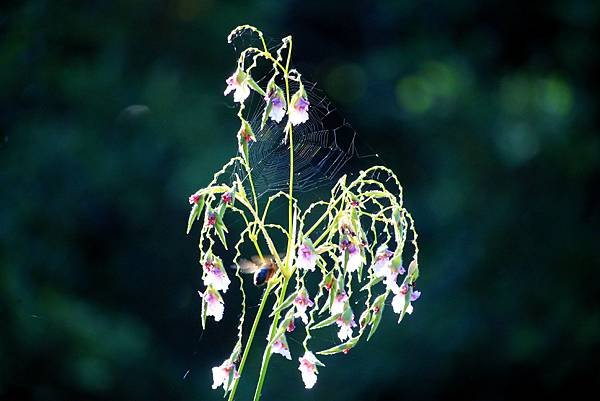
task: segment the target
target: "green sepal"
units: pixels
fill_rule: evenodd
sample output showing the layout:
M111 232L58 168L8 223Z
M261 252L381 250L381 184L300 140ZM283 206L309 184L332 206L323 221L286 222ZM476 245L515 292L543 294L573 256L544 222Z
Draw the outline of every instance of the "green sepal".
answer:
M278 328L273 337L269 342L268 345L270 347L272 346L275 340L285 333L290 322L293 319L294 311L293 309L290 309L286 314L284 318L280 323Z
M369 323L371 316L371 309L366 309L361 315L359 319L359 329L362 331Z
M368 289L378 283L384 280L384 277L376 277L374 276L369 282L362 287L361 288L359 291L363 291Z
M410 304L410 297L412 292L411 287L409 287L409 291L404 295L405 299L404 306L400 314L398 321L398 323L400 323L405 315L407 309Z
M190 234L189 233L192 227L194 221L199 219L200 214L204 206L205 199L204 196L200 196L198 203L193 206L190 212L189 219L188 217L188 222L186 234Z
M360 337L356 337L349 340L345 343L335 346L325 350L319 351L318 350L317 354L322 355L331 355L346 351L352 348L357 344Z
M329 290L328 299L319 312L319 315L323 313L327 310L330 309L337 294L338 284L337 280L333 277L333 273L331 272L330 271L326 277L323 281L326 283L326 278L332 280L331 288Z
M227 395L231 390L231 385L235 379L235 374L236 370L235 367L231 369L230 370L228 380L226 385L224 388L224 399Z
M316 325L311 326L311 329L317 329L321 328L326 327L336 322L336 321L340 316L342 314L335 314L337 315L333 315L326 319L322 321L315 324Z
M240 355L242 347L241 342L238 341L234 347L234 348L230 357L230 360L234 362L237 361Z
M266 94L264 90L259 86L249 74L247 74L247 76L246 80L249 86L257 92L262 96L264 97Z
M367 342L376 331L380 323L383 312L385 305L385 301L388 295L387 290L386 293L379 295L375 300L371 308L378 308L378 311L373 313L371 316L370 323L371 327L369 333L367 337Z
M358 269L357 274L357 280L360 284L362 281L362 275L363 269L366 264L366 258L364 252L364 248L362 248L359 244L359 250L363 263L361 263Z
M219 238L225 249L226 250L228 249L226 241L225 234L227 231L227 229L223 223L219 224L220 223L215 223L215 230Z
M346 301L346 306L341 316L344 322L350 322L353 318L354 315L352 310L350 306L349 305L349 301L350 300Z
M399 207L395 207L392 214L392 217L395 224L400 224L401 222L401 210Z
M269 316L269 317L273 317L276 313L281 311L284 309L288 308L292 304L298 293L294 292L288 296L279 306L274 309L273 310Z
M263 113L261 121L261 130L263 129L268 120L270 113L272 109L272 102L269 100L268 100Z
M245 189L239 177L236 177L236 186L235 186L237 189L236 194L236 198L238 197L243 200L247 200L247 196L245 190Z
M207 317L207 309L206 302L203 296L201 297L202 301L201 318L203 331L205 329ZM207 288L206 292L208 290Z
M410 264L408 268L407 277L409 281L407 282L412 283L413 283L417 280L419 276L419 272L418 263L416 259L413 259Z
M197 192L202 195L219 194L227 191L231 188L225 185L217 185L206 188L205 188Z
M246 120L242 119L240 128L237 133L239 149L243 156L246 161L248 160L248 143L245 138L244 133L251 138L249 139L255 142L256 137L250 125Z

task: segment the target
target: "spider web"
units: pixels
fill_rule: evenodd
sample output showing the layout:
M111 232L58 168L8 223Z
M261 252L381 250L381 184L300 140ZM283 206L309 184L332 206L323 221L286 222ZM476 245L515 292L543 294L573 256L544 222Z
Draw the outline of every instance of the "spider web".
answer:
M292 135L294 152L294 190L306 194L316 190L330 187L344 174L351 174L356 171L360 160L379 156L373 153L363 155L358 149L364 146L359 140L357 133L315 84L302 79L309 103L309 119L304 123L294 126ZM256 141L249 144L249 163L257 199L289 188L290 150L284 129L287 119L287 115L279 124L269 119L261 130L261 123L265 100L253 90L251 95L246 101L245 117L250 124L256 137ZM270 63L266 69L263 62L252 70L252 77L263 89L274 71ZM233 43L236 48L243 49L250 45L258 46L245 32L235 38ZM237 165L234 171L242 180L247 194L251 199L252 194L248 178L243 166ZM267 39L268 46L273 54L281 43ZM300 84L290 80L290 94L296 93ZM280 87L284 87L283 79L277 82Z

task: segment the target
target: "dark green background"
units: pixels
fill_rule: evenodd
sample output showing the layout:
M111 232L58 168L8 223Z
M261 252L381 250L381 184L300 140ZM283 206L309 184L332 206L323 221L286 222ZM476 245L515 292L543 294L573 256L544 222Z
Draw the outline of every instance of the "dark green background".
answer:
M398 327L389 313L375 338L347 354L327 359L313 391L304 390L295 361L275 357L264 393L264 400L412 400L460 398L469 400L552 399L571 394L600 380L599 241L600 147L597 86L600 4L591 0L509 1L256 1L94 1L69 2L37 0L1 5L0 18L0 395L3 400L218 400L222 392L212 391L210 369L227 357L234 342L235 313L201 334L197 290L201 286L196 235L183 234L189 208L186 196L207 183L214 170L235 153L236 122L231 98L223 99L224 79L232 72L235 54L224 37L241 22L257 25L273 38L294 34L296 64L307 78L318 82L365 140L399 176L405 188L406 206L413 212L420 233L422 298L415 305L415 313ZM247 400L256 377L257 354L242 381L239 400ZM148 111L132 112L130 105L145 105Z

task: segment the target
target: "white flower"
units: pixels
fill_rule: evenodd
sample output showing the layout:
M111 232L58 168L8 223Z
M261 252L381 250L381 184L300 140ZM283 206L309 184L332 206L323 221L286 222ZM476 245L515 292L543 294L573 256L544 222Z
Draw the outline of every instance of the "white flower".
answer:
M377 250L375 258L375 262L372 266L373 271L376 277L384 277L390 274L391 267L391 262L390 260L393 255L392 251L389 251L386 245L381 245Z
M338 334L338 338L342 341L352 337L353 332L351 328L356 327L356 323L354 321L354 316L352 313L350 319L345 319L342 314L336 321L337 326L338 324L339 329Z
M301 269L306 270L314 271L317 260L317 255L312 244L308 239L300 245L298 249L298 253L296 263L297 267Z
M246 98L250 95L250 87L249 89L246 73L238 69L226 80L227 86L224 92L225 97L232 91L236 91L234 93L234 101L239 103L243 103Z
M339 257L340 264L343 266L346 258L346 253L348 256L348 260L346 266L346 271L350 273L358 270L364 263L364 259L360 249L351 242L347 240L343 240L340 245L341 253Z
M408 285L404 284L398 287L396 291L394 291L396 295L394 297L392 301L392 306L395 313L401 314L406 304L406 297L409 290ZM413 308L412 303L420 298L421 292L417 290L413 290L410 295L406 309L406 313L410 314L413 312Z
M272 352L275 353L279 354L283 356L289 360L291 360L291 355L289 349L289 348L285 334L283 334L273 342L271 349Z
M228 277L224 269L220 258L216 257L208 256L207 257L203 264L203 281L206 287L212 286L218 291L226 292L231 281Z
M230 387L233 382L233 379L239 377L235 366L230 359L226 359L220 366L212 368L213 382L212 389L216 389L222 385L225 391L229 391Z
M345 292L341 292L335 297L332 303L331 310L331 315L335 315L343 313L347 304L348 299L349 299L347 294Z
M300 317L304 323L304 324L308 324L308 317L306 313L307 308L312 306L315 304L310 299L307 294L305 288L299 292L299 293L294 300L293 303L297 311L294 313L294 317Z
M297 92L292 98L291 102L291 106L289 110L289 120L293 125L297 125L306 122L309 118L308 111L310 103L302 93L303 89Z
M277 123L281 122L281 121L285 115L286 114L285 103L282 98L276 97L272 99L271 100L271 110L269 115L271 119L277 122Z
M398 286L396 282L397 276L405 274L405 269L401 266L396 268L392 262L393 252L389 251L386 245L381 245L378 249L375 257L376 259L372 266L373 271L376 277L386 277L384 282L388 290L396 292Z
M198 292L201 297L202 297L204 302L203 307L207 307L206 311L208 316L213 316L216 322L222 319L224 312L224 306L223 301L219 293L210 285L204 293Z
M270 107L269 117L278 123L282 120L286 113L286 103L283 91L272 80L269 84L267 93L265 97L265 101L267 102L267 107Z
M404 308L406 302L406 298L405 294L397 293L394 297L392 301L392 306L395 313L400 314L401 314ZM410 302L409 303L406 309L406 313L411 314L413 310L413 308Z
M303 381L305 385L305 388L310 389L314 386L317 380L317 375L318 371L316 366L318 365L323 366L323 364L318 361L312 352L306 351L303 357L298 358L300 363L298 370L301 372Z

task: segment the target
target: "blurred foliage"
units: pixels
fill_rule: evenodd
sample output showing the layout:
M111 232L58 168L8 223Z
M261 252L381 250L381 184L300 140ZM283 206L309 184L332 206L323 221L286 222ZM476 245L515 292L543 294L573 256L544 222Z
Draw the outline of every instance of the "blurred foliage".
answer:
M7 400L192 400L221 399L210 387L210 369L230 353L237 316L231 308L222 322L201 333L196 289L201 285L195 236L186 237L187 195L208 182L212 172L235 152L236 121L230 99L223 99L224 79L232 72L234 53L224 40L231 27L250 22L275 38L294 34L296 62L308 78L319 82L368 144L395 170L405 186L407 207L413 211L421 234L421 297L408 321L397 329L392 315L370 344L328 360L313 391L303 390L296 363L274 358L263 399L370 400L557 398L600 380L599 242L600 226L600 145L597 86L600 4L591 0L509 1L291 1L219 2L212 0L81 2L32 0L0 5L0 309L0 398ZM258 354L241 383L240 394L251 391Z

